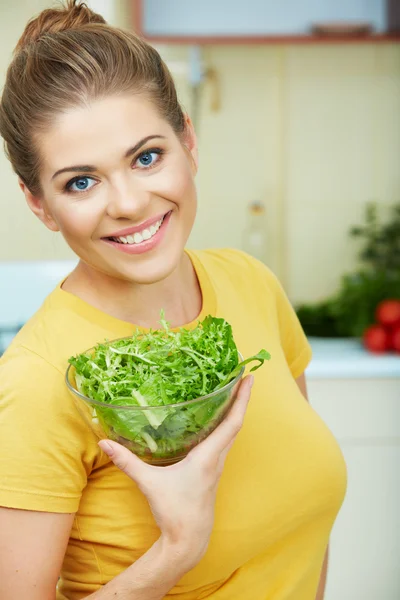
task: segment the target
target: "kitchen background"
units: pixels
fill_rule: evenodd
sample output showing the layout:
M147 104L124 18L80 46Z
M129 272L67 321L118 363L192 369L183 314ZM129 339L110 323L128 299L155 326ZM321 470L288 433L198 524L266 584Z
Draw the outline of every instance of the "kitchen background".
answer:
M276 271L299 314L311 338L315 357L307 373L311 403L327 422L341 444L349 469L349 492L332 536L331 562L326 600L400 600L400 355L392 351L377 355L364 349L359 337L374 320L375 305L385 297L400 299L400 214L393 209L400 201L400 0L252 0L197 1L193 0L92 0L89 4L111 22L122 27L144 29L172 69L183 105L194 120L199 137L200 167L198 176L199 212L190 247L234 246L252 252ZM56 283L76 261L61 237L46 230L27 208L7 159L1 154L0 272L2 284L0 303L0 352ZM21 0L1 5L0 78L4 76L13 48L28 18L49 5L49 0ZM354 237L348 233L353 226L363 227L367 208L373 201L381 226L371 224L374 235ZM372 334L369 344L385 346L388 342L381 332ZM315 35L310 28L317 23L324 23ZM332 25L342 23L335 35ZM360 254L366 247L368 252L361 261Z

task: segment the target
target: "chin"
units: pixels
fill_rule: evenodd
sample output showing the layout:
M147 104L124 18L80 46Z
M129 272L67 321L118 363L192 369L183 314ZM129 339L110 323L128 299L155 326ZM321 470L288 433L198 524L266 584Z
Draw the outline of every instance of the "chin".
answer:
M115 278L140 285L151 285L162 281L169 277L179 266L182 260L184 250L184 246L180 246L165 252L158 251L152 257L149 253L148 257L143 255L137 261L136 257L127 263L119 265L116 264L112 265L112 270L108 269L100 269Z
M146 269L133 269L129 272L121 273L116 273L115 277L119 279L123 279L131 283L139 285L151 285L162 281L168 278L173 273L177 266L177 264L164 264L162 265L154 266L154 268Z

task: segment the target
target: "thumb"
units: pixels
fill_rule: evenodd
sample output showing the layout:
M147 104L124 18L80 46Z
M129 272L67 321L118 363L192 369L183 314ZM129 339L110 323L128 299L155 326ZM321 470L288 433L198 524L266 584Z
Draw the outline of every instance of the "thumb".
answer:
M146 467L145 463L141 460L129 450L120 444L110 440L101 440L98 444L102 451L109 456L112 461L118 468L135 481L139 480L141 474Z

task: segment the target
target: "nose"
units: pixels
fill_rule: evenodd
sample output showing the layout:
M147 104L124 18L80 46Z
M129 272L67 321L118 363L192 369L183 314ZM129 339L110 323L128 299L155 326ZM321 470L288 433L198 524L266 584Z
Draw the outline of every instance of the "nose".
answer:
M107 213L111 218L115 220L123 218L133 220L145 214L146 210L150 200L150 193L138 185L134 185L132 181L127 178L114 181L110 188L107 203Z

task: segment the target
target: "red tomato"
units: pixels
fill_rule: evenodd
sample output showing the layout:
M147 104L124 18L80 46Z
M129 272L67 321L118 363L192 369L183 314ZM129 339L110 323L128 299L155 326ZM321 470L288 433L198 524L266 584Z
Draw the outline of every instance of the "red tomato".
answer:
M390 333L381 326L379 325L372 325L364 332L363 341L365 346L367 350L377 353L381 353L387 351L390 347Z
M400 326L398 326L392 331L391 336L390 342L390 346L395 352L400 354Z
M390 299L380 302L377 307L375 315L377 320L382 326L387 327L393 327L400 324L400 300L394 299Z

